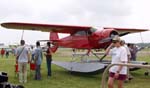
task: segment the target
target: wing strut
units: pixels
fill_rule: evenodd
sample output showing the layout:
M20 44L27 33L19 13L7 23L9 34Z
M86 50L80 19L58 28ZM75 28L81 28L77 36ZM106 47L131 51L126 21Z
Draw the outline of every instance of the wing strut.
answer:
M24 34L24 29L22 32L21 40L23 40Z
M144 43L141 31L140 34L140 35L142 43Z

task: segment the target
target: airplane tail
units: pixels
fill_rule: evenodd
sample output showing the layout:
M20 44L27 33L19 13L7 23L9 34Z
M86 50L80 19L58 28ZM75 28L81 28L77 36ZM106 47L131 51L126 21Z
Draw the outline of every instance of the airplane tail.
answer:
M59 38L58 33L52 32L50 32L50 41L55 41L59 40Z
M52 32L50 32L50 41L52 42L53 46L52 45L51 49L54 54L58 48L58 42L59 38L58 33Z

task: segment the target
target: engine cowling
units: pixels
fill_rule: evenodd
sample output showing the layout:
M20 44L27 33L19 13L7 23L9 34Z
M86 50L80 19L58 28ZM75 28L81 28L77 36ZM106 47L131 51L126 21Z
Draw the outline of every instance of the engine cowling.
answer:
M115 35L119 35L119 33L113 29L105 29L101 31L100 34L100 40L99 38L100 41L98 42L103 43L111 41L111 40Z

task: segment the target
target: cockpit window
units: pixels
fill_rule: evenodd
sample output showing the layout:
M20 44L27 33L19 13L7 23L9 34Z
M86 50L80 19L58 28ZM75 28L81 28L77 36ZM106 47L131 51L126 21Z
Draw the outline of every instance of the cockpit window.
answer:
M88 35L90 35L98 29L92 27L88 32L87 30Z
M78 36L84 36L85 35L86 37L86 32L84 31L79 31L77 32L73 35Z
M90 30L92 33L96 31L97 29L92 27Z
M79 36L85 36L90 35L98 29L92 27L90 30L86 31L79 31L72 35Z

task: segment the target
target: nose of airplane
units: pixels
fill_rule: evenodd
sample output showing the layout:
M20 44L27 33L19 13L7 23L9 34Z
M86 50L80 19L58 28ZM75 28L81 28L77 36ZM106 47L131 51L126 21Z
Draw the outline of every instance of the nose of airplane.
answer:
M113 41L111 40L115 38L115 36L119 36L119 35L115 33L116 34L112 33L111 32L110 36L107 37L99 41L99 43L103 43Z

